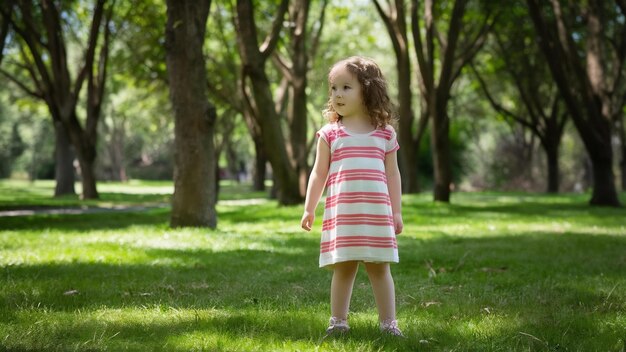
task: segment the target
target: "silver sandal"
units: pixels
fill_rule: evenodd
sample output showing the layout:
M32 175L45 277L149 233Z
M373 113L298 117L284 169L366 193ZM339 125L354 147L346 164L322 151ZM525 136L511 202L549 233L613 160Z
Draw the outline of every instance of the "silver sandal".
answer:
M398 325L397 320L393 319L389 319L382 321L380 324L380 328L381 332L388 334L392 336L401 337L405 337L401 330L399 329Z
M347 333L350 329L346 319L340 319L335 317L331 317L329 321L329 326L326 330L326 336L329 336L337 334L342 334Z

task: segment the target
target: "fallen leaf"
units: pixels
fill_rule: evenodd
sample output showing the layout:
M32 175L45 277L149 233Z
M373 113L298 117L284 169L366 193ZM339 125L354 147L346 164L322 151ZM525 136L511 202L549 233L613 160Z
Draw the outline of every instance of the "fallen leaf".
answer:
M504 272L505 272L509 269L506 267L502 267L496 268L485 267L481 268L481 271L486 272L497 272L499 273Z

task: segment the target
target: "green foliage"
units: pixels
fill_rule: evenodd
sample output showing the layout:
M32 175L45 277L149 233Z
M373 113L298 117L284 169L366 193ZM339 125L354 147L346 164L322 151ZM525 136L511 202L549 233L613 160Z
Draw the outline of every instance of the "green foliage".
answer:
M347 337L320 341L328 319L330 272L317 268L322 207L318 207L317 227L311 234L298 228L302 207L277 207L275 202L224 202L217 207L221 219L217 229L168 229L169 209L130 213L70 215L43 215L18 218L0 218L0 348L11 350L225 350L291 351L296 350L368 351L391 350L585 350L618 351L624 348L626 332L626 297L623 255L626 250L626 232L623 209L587 207L585 195L543 196L484 192L455 194L455 204L432 203L428 194L404 196L405 232L398 237L401 263L393 266L399 321L408 339L399 340L381 336L376 327L377 315L372 292L363 269L359 272L353 294L350 319L352 330ZM111 204L126 205L129 199L158 199L171 190L171 183L139 182L133 185L106 184L102 194L119 194L119 199L108 198ZM49 197L31 192L30 186L13 184L0 193L14 199L25 191L33 202Z
M53 158L54 146L54 133L51 123L45 116L47 112L44 106L40 103L27 98L23 98L16 92L6 86L0 88L0 178L7 178L13 175L22 178L28 177L45 178L54 178L54 162Z
M22 155L26 147L25 143L22 138L19 132L17 123L13 123L8 141L4 139L0 140L0 178L10 177L11 173L12 167L15 160ZM3 134L0 130L0 134Z

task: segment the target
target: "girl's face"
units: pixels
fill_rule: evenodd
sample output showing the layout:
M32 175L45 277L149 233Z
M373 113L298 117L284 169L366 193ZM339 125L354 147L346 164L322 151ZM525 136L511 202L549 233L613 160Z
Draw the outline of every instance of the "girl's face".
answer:
M330 73L331 102L333 107L338 114L344 117L349 117L355 115L366 115L362 97L362 91L358 78L346 69L345 65L340 65L342 66L335 67Z

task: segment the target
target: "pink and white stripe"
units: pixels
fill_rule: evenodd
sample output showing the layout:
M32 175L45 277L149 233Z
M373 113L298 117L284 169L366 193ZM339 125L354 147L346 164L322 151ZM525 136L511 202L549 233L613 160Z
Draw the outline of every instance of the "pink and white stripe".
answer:
M372 236L342 236L342 237L321 243L321 253L325 253L333 251L338 248L351 247L363 247L384 248L397 249L397 243L395 238Z
M332 174L328 176L327 186L348 181L378 181L382 182L386 185L387 181L385 172L376 170L366 169L352 169L350 170L343 170Z
M330 208L338 205L339 204L353 204L358 203L381 204L391 205L390 199L389 195L385 193L375 192L343 192L341 193L327 197L325 203L325 208Z

